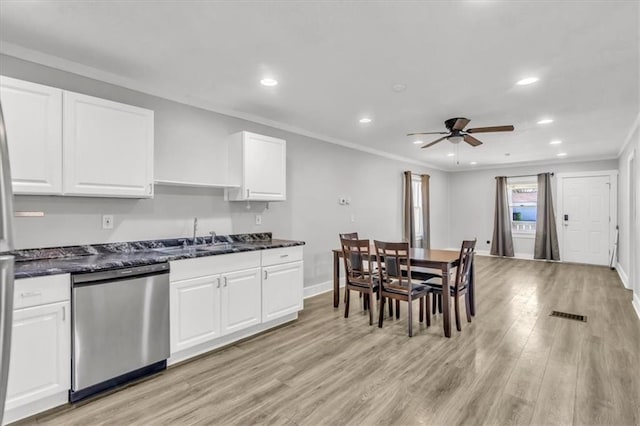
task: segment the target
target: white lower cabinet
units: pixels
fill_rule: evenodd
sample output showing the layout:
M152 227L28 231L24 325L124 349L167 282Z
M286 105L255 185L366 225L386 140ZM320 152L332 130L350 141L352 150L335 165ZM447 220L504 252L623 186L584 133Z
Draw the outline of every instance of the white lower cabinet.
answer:
M262 301L262 321L264 322L272 320L288 314L295 313L302 309L303 303L303 290L302 286L303 276L303 261L288 263L264 267L263 272L262 292L263 296Z
M221 315L222 317L222 334L226 335L260 323L261 321L261 290L260 267L225 274L222 277L223 284L222 291Z
M219 337L221 332L220 313L216 307L220 307L220 275L212 275L183 281L171 282L170 299L171 324L170 328L171 354Z
M60 275L16 280L15 286L14 307L12 335L11 354L4 422L8 423L66 403L70 386L71 344L70 335L71 331L70 304L69 300L70 284L69 275Z
M291 247L220 255L174 261L170 265L171 295L170 309L171 321L171 352L170 365L251 335L296 318L298 311L302 309L303 275L302 247Z

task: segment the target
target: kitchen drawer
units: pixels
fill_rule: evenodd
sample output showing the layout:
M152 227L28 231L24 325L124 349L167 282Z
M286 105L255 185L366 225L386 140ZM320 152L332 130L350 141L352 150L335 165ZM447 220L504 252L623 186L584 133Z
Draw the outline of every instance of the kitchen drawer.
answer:
M64 274L62 275L53 275L15 280L14 297L14 309L17 309L70 300L70 274Z
M266 266L291 262L299 261L303 261L303 250L302 246L293 246L295 247L290 247L262 250L262 267Z
M260 266L260 251L247 252L227 254L215 255L197 258L178 260L170 262L170 278L171 282L179 281L244 269L254 268Z

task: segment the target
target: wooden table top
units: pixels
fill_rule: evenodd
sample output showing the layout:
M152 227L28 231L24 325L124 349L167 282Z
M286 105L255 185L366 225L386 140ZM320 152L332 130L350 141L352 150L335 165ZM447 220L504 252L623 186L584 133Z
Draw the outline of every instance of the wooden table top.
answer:
M452 250L432 249L414 248L410 248L410 259L417 262L422 261L437 263L451 264L456 263L459 259L459 252ZM342 249L333 249L333 252L342 256ZM371 255L375 257L375 248L372 244L371 249Z

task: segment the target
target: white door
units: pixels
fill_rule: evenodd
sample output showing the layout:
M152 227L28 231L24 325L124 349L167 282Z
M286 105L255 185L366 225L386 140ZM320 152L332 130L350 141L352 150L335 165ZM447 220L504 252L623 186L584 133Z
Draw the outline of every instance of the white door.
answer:
M563 177L563 199L562 203L563 209L560 215L563 235L563 261L570 262L604 265L609 264L610 247L609 243L610 217L610 176L593 176L591 177Z
M14 311L13 320L11 353L6 405L7 411L15 408L70 389L70 367L71 361L70 344L70 318L69 301L21 309Z
M286 200L286 141L281 139L246 132L244 136L244 182L247 198L255 200Z
M263 268L262 295L263 293L262 306L262 321L266 322L280 317L286 315L297 312L302 309L303 275L303 261L270 266Z
M6 77L0 77L0 97L4 116L8 142L13 191L16 194L62 194L62 90L42 85Z
M171 352L173 354L182 350L211 340L220 336L220 294L221 280L220 275L215 275L171 283L170 304L170 330Z
M222 300L221 304L222 320L222 334L229 334L253 325L261 323L261 285L260 268L253 268L251 269L223 274Z
M73 195L127 197L145 198L153 196L153 111L89 96L65 91L63 99L64 171L64 194Z

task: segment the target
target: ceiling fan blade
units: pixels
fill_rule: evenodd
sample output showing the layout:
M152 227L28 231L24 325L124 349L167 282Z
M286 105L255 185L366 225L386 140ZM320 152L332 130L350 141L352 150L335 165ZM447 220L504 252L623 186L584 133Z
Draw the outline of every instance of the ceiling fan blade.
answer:
M496 132L500 132L513 131L515 126L511 125L505 125L503 126L496 126L484 127L468 129L465 131L468 133L475 133Z
M440 134L449 134L449 132L420 132L416 133L411 133L407 134L407 136L420 135Z
M467 134L463 136L464 141L471 145L472 146L478 146L482 144L482 142L470 135Z
M446 139L447 139L448 136L447 136L440 138L430 143L426 144L422 146L421 145L421 149L429 147L438 143Z
M454 124L452 128L452 130L462 130L470 121L469 119L463 118L458 118Z

